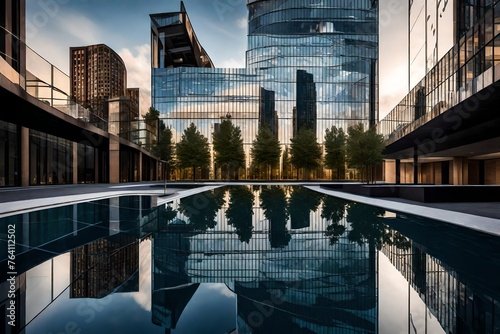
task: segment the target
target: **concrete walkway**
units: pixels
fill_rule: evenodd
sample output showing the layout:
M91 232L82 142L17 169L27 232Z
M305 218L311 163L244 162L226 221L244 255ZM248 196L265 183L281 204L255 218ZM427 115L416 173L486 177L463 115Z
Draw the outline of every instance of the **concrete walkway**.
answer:
M113 184L85 184L71 185L49 186L28 187L8 188L0 189L0 218L6 216L49 207L54 207L118 196L129 195L140 195L171 196L188 189L173 188L168 185L165 191L164 182L143 182L141 183Z
M487 203L434 203L430 204L398 199L380 198L375 198L347 193L347 192L325 189L318 186L307 186L307 188L326 194L347 200L366 204L383 208L387 210L415 215L459 226L494 235L500 236L500 203L495 202Z

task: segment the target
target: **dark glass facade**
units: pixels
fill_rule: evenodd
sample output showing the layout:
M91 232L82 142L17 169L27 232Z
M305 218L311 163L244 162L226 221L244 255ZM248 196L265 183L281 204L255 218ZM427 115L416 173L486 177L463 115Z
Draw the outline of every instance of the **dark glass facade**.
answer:
M379 133L384 135L390 144L408 134L429 121L469 98L500 79L500 69L496 66L500 61L500 2L482 1L478 4L461 1L450 2L459 16L459 27L454 35L457 39L444 55L436 61L428 61L427 71L422 73L420 78L412 76L418 80L409 92L394 109L378 123ZM411 32L410 42L413 50L418 48L415 40L411 38L417 32ZM410 69L417 68L427 68L421 64L410 63ZM415 1L412 7L412 11L416 8ZM464 31L467 25L471 29ZM424 47L423 43L420 48Z
M55 136L31 129L30 134L30 185L63 184L71 184L73 181L73 142L62 138L55 137Z
M19 138L20 134L19 127L11 123L0 121L0 159L6 163L0 163L0 186L14 186L19 184L20 156Z
M303 125L315 131L318 142L322 143L326 128L333 126L345 128L361 122L367 126L377 121L378 89L378 2L369 0L305 2L292 0L248 1L248 48L246 56L246 69L219 69L171 65L162 67L160 62L153 62L152 75L152 104L160 112L162 120L174 131L174 141L178 142L184 130L193 122L204 136L211 142L215 124L220 122L220 118L229 114L233 123L241 128L247 161L245 166L250 167L250 147L261 124L266 122L273 129L282 145L289 145L295 131ZM171 23L172 14L164 14L165 20L160 20L158 15L152 16L152 55L156 54L155 41L160 40L158 24L177 25L177 21Z

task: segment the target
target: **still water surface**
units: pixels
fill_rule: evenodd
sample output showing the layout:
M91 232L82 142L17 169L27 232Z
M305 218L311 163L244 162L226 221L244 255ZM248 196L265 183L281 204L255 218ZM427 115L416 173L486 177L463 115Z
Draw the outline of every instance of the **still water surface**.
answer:
M343 200L297 186L236 186L219 188L157 206L154 198L146 196L124 196L11 216L0 220L2 269L8 267L8 225L15 226L16 250L16 298L8 299L8 271L2 270L0 306L6 315L11 301L15 300L15 328L9 325L10 318L3 318L0 327L6 333L188 333L389 333L500 333L500 238L419 217Z

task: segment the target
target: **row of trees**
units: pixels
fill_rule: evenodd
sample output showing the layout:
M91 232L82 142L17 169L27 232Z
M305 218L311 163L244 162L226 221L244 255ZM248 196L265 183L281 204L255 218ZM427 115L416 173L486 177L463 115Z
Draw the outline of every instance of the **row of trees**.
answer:
M307 179L311 172L323 166L332 170L332 178L340 179L344 178L346 166L360 170L364 181L374 181L373 168L383 161L384 140L382 136L377 134L374 128L365 129L361 123L347 128L347 133L341 128L332 127L326 130L324 137L324 157L322 148L313 131L307 128L300 129L295 137L291 139L290 149L286 145L282 153L282 147L279 141L267 125L260 128L252 144L250 153L254 170L264 171L267 179L272 179L273 171L279 166L281 157L284 173L283 178L288 178L289 166L294 166L297 170L297 178L299 178L298 170L302 170ZM192 172L192 177L195 181L197 168L208 168L211 160L209 141L192 122L189 127L185 129L179 142L174 144L171 130L164 126L160 126L160 134L158 142L153 151L159 158L167 162L167 175L174 164L174 155L178 167L183 169L190 168ZM220 167L222 179L238 179L240 169L245 167L245 155L240 128L232 123L230 116L226 116L220 125L219 129L212 134L212 138L216 170Z

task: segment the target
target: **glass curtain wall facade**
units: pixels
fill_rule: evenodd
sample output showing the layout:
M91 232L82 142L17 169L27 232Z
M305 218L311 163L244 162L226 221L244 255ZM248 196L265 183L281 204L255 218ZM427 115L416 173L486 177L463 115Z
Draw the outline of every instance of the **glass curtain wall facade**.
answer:
M434 63L432 61L427 63L430 67L424 72L421 67L422 77L415 76L417 83L392 111L377 124L380 133L384 135L389 144L405 136L419 127L487 87L500 79L500 71L494 67L500 62L500 2L484 0L479 3L471 3L463 1L450 1L448 7L452 2L454 10L458 16L458 24L452 46ZM453 23L448 22L447 29L452 29ZM412 63L410 69L417 68L416 63ZM411 11L415 9L415 1ZM465 31L465 26L470 28ZM444 48L439 48L440 53Z
M11 123L0 121L0 159L5 162L0 164L0 186L14 186L19 184L20 174L19 176L20 156L20 149L19 142L20 132L19 127Z
M426 0L409 0L409 55L410 77L409 82L410 88L414 87L437 62L440 59L448 52L455 42L456 38L454 25L456 7L456 1Z
M250 69L256 69L265 78L261 83L264 88L275 92L275 102L280 124L280 142L288 144L293 136L293 130L306 126L314 130L321 143L326 129L334 125L345 129L350 125L361 122L366 125L377 122L378 7L378 2L369 0L343 1L333 0L315 1L280 0L278 1L249 1L248 8L249 19L248 38L248 50L246 56L246 66Z
M268 123L283 146L290 144L295 132L302 127L308 127L315 132L318 142L322 143L326 129L335 126L346 130L348 126L361 122L366 126L375 124L378 118L378 2L369 0L328 0L320 1L271 0L267 1L248 1L248 48L246 56L246 69L228 69L174 66L161 67L161 63L153 63L152 74L152 104L160 113L160 118L172 129L174 142L180 141L183 131L193 122L200 132L211 141L213 133L222 119L230 114L232 123L241 128L246 156L246 167L250 166L250 148L260 126ZM158 16L152 16L152 41L161 40L158 31ZM152 56L157 53L152 42ZM168 18L172 14L163 14Z
M73 183L73 143L69 140L31 129L30 130L30 185L65 184L69 184Z

